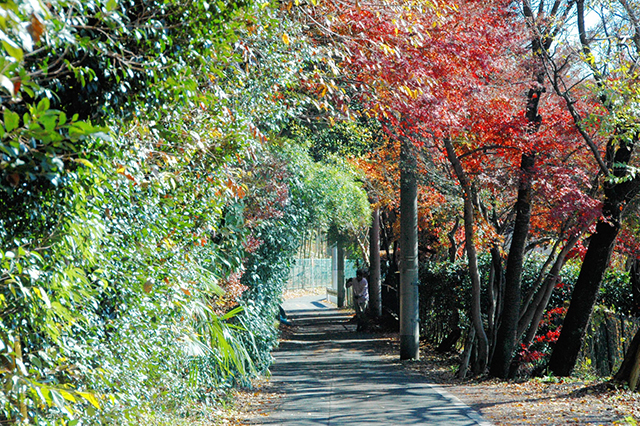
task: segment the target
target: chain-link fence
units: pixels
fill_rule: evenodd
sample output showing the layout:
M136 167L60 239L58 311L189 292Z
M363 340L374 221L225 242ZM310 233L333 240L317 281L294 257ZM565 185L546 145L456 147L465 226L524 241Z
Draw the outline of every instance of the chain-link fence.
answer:
M337 283L333 283L332 272L332 267L333 263L331 258L304 258L297 259L290 272L290 278L287 287L288 290L313 289L317 288L327 288L337 290ZM345 259L344 276L347 279L356 276L356 267L354 262Z

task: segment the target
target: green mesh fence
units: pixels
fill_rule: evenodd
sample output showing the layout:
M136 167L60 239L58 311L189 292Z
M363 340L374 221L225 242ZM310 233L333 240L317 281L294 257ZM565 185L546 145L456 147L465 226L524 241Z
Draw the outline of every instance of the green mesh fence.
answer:
M287 287L288 290L327 288L337 290L337 283L335 282L333 262L331 258L308 258L304 259L297 259L291 270L290 277ZM354 277L356 273L355 263L345 259L344 275L346 279Z

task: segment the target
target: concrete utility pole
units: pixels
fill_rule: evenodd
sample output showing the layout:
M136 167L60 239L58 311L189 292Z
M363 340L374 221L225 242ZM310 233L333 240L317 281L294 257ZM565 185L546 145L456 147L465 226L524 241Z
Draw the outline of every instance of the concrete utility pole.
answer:
M345 284L344 261L344 249L342 243L338 242L337 245L337 305L340 309L345 306L345 299L346 291Z
M417 197L417 163L412 141L403 137L400 160L401 172L401 193L400 208L401 212L400 241L400 359L419 359L419 317L418 270L418 220Z
M370 310L374 318L380 318L382 314L381 285L380 275L380 212L378 208L375 208L373 212L372 221L372 225L370 231L370 257L369 280Z

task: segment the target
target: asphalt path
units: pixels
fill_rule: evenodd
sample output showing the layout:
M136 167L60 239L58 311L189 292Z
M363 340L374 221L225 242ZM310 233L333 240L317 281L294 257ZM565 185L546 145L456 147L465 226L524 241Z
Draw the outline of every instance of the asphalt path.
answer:
M427 382L423 376L405 369L398 363L378 355L374 348L380 344L375 334L354 331L357 325L350 320L353 314L338 310L321 296L307 296L286 301L283 306L296 331L290 339L282 341L278 349L274 352L275 362L271 369L272 375L271 382L283 395L277 408L268 416L260 420L262 425L445 425L449 426L490 425L479 414L445 391Z

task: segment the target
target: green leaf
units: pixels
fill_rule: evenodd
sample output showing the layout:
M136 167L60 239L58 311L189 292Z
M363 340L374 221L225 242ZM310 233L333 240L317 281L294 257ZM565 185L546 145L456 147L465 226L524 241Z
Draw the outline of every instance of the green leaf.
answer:
M52 133L55 129L58 121L58 117L55 115L50 114L46 114L41 118L41 122L46 132Z
M23 50L16 44L7 38L0 41L8 54L19 62L23 60L24 54Z
M77 391L76 393L86 400L92 405L99 410L100 406L100 405L97 399L93 393Z
M7 131L8 132L10 132L16 129L19 125L20 118L18 114L14 112L7 109L5 109L4 114L4 124Z
M85 159L81 158L77 158L73 160L74 162L79 163L85 166L93 169L95 166L89 161Z
M227 320L232 318L240 314L244 309L242 306L239 306L228 312L223 316L219 319L223 320Z
M54 403L52 398L50 389L44 386L40 388L41 390L42 395L48 406L52 407Z
M77 402L74 396L69 392L65 390L61 389L58 390L58 391L63 398L69 401L74 403Z
M36 109L38 113L39 112L42 113L50 109L50 103L49 99L45 97L39 101Z

